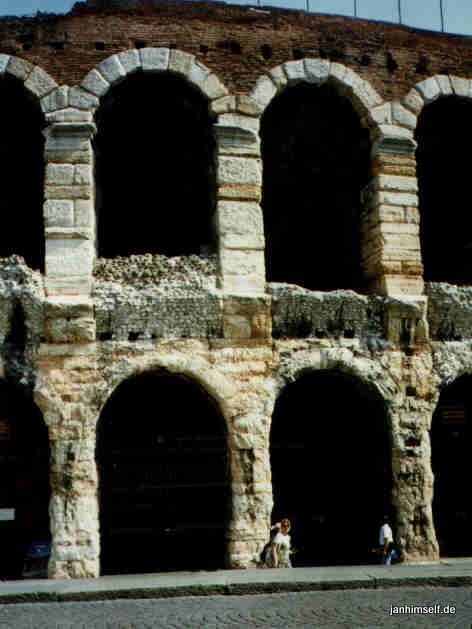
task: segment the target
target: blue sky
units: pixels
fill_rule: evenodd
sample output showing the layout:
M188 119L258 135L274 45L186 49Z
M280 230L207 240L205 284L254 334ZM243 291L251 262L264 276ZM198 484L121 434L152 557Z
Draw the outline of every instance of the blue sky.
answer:
M416 27L439 30L441 26L439 6L441 0L401 0L403 23ZM66 13L73 5L75 0L0 0L0 15L23 15L34 14L38 11L47 12ZM448 32L472 35L472 0L442 0L445 14L445 28ZM398 0L357 0L358 16L363 18L391 21L398 21ZM316 12L345 14L349 15L353 13L354 0L309 0L312 11ZM294 9L306 7L306 0L261 0L261 4L267 6L281 6ZM234 0L231 4L250 5L257 5L257 0Z

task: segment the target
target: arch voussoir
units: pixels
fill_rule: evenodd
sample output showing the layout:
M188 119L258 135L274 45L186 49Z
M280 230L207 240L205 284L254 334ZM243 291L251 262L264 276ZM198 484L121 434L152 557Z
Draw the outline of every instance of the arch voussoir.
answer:
M50 93L58 87L56 81L45 71L39 66L33 64L19 57L4 54L0 54L0 74L6 74L14 77L23 83L28 92L38 99L41 99Z

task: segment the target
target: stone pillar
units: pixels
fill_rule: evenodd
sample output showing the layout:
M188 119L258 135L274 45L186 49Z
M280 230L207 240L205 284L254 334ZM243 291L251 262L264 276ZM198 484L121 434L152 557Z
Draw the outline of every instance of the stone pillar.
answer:
M372 153L372 179L363 193L364 214L362 227L364 244L363 249L363 263L365 274L369 281L371 289L377 293L389 295L419 295L423 293L422 266L419 233L419 219L415 155L415 144L411 131L391 125L383 125L381 137L374 142Z
M86 439L52 439L51 444L51 477L52 493L50 505L50 519L53 544L48 572L50 578L90 578L99 576L99 526L97 494L97 477L95 459L95 438L90 437Z
M270 519L273 504L270 467L269 442L265 427L269 421L253 415L236 419L230 437L230 446L232 485L232 515L228 533L228 565L232 568L245 568L254 566L262 549L268 538Z
M217 228L219 243L219 284L224 293L224 338L235 340L265 342L271 335L270 299L265 293L264 228L260 204L262 179L260 153L260 143L258 134L259 122L256 106L239 98L239 107L234 103L235 113L225 113L219 116L219 123L215 126L218 148ZM249 112L253 115L243 115L242 111Z
M46 315L46 337L49 342L60 343L88 342L95 340L95 327L90 296L95 248L95 226L92 137L96 126L90 121L73 121L74 110L70 110L72 121L52 121L45 131L46 140L45 153L46 170L44 214L46 245L46 290L48 297L48 305Z

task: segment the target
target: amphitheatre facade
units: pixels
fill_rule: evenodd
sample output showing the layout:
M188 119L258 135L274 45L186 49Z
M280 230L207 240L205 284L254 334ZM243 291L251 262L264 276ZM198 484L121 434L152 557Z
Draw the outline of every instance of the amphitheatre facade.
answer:
M472 39L341 17L205 3L78 3L68 15L0 20L1 155L3 228L0 237L0 273L2 356L0 463L5 471L0 510L13 510L10 574L17 572L25 543L51 536L50 578L92 577L108 573L253 566L267 538L271 518L291 517L301 566L364 561L375 542L380 517L390 514L406 561L436 560L441 555L470 555L471 500L470 495L472 428L472 221L470 217L467 154L472 134ZM352 549L339 543L347 521L353 534Z

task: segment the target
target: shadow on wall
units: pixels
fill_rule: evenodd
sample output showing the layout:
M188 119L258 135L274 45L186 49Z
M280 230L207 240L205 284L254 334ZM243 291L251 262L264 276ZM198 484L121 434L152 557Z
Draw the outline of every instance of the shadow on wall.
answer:
M104 257L125 256L133 254L158 253L171 256L191 254L214 248L213 218L215 209L216 189L215 144L207 98L184 79L171 73L149 74L138 72L111 89L103 99L96 116L98 132L95 139L96 161L96 200L98 223L98 255Z
M364 286L361 270L360 193L368 182L370 141L368 130L363 128L351 104L331 85L316 86L308 84L301 84L288 88L271 102L263 116L261 124L263 167L263 207L265 224L267 281L292 283L314 290L352 289L362 291Z

